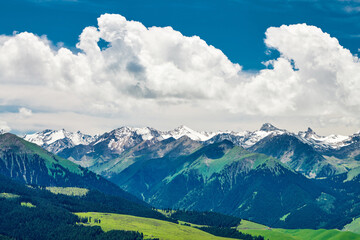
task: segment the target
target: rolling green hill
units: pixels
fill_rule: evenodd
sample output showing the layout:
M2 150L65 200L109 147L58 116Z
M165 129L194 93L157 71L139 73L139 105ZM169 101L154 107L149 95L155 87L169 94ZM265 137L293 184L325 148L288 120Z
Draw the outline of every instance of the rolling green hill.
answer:
M292 240L349 240L360 240L360 235L355 233L336 230L329 230L321 229L317 230L305 229L292 230L286 229L281 229L259 230L253 230L247 229L245 230L241 229L241 232L246 233L253 235L260 235L265 237L265 239L274 240L285 240L283 239Z
M16 182L0 175L0 235L23 239L102 239L125 239L142 239L140 232L147 238L174 239L231 239L229 238L217 237L193 227L188 226L186 222L174 223L176 219L187 219L192 222L202 221L216 225L232 224L238 222L237 218L224 216L214 213L201 213L181 211L169 211L170 215L166 216L166 210L164 215L148 207L127 201L118 197L108 196L96 191L90 190L83 194L86 189L74 188L52 188L48 190L34 186L26 186L22 183ZM354 233L335 230L301 230L271 229L263 225L252 222L241 220L240 225L236 228L244 233L256 236L261 235L270 240L286 239L305 240L311 239L320 240L331 239L336 240L359 239L359 235ZM77 215L81 217L92 217L90 224L79 225L79 218L75 216L70 212L78 212ZM102 221L95 223L95 219ZM190 226L199 226L194 223ZM131 238L120 238L126 236Z
M199 230L193 227L157 220L146 218L136 217L127 215L95 212L87 212L85 213L75 213L80 217L84 218L87 217L92 219L90 223L83 224L86 226L100 226L104 231L117 230L136 231L143 232L145 237L154 238L152 237L158 238L161 240L172 240L195 239L199 240L206 239L234 239L230 238L217 237ZM240 225L236 228L241 232L257 236L261 235L270 240L351 240L355 240L360 239L360 235L353 233L344 231L319 229L320 230L302 229L291 230L289 229L273 229L260 224L244 220L242 220ZM198 225L189 224L192 226L196 226Z
M354 218L352 222L344 226L343 230L346 231L348 231L360 234L360 218Z
M217 237L192 227L182 225L159 220L154 219L137 217L126 215L105 213L91 212L85 213L75 213L80 217L91 217L93 220L88 224L83 224L89 226L99 226L105 231L116 230L139 231L143 233L145 237L152 238L159 238L162 240L186 240L190 239L203 240L229 240L233 238L229 238ZM93 219L99 219L102 221L99 223L95 223Z
M156 219L162 219L166 221L172 221L158 212L145 205L132 202L117 196L106 195L96 190L87 190L86 195L73 193L83 193L85 189L63 188L47 189L37 186L29 186L17 181L8 178L0 174L0 235L7 236L16 239L32 239L36 240L41 239L98 239L128 239L120 236L138 236L140 240L140 234L133 233L113 232L105 233L98 227L90 228L77 225L80 219L71 212L86 211L98 211L118 213L151 218Z
M265 237L265 239L272 240L285 240L283 239L292 240L351 240L355 240L360 239L360 235L347 231L341 231L334 229L330 230L322 229L317 230L307 229L290 229L270 228L266 226L252 222L244 220L242 220L240 224L237 228L239 231L253 235L260 235Z

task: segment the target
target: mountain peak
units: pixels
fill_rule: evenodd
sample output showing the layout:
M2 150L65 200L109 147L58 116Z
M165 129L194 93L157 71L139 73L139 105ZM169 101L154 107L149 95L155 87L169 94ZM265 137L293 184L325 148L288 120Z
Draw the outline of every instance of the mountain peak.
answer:
M9 133L5 133L0 135L0 151L2 151L10 149L16 149L16 151L20 153L24 153L27 150L24 143L25 141L21 138L13 134Z
M308 128L304 133L303 131L303 137L306 139L315 138L313 139L320 140L320 138L325 138L323 137L318 136L314 130L309 127ZM299 135L301 135L300 132Z
M180 126L171 131L162 132L164 133L162 135L164 139L171 137L178 139L181 137L186 135L188 137L193 140L198 141L204 141L209 139L216 134L205 132L199 132L192 129L184 125L180 125Z
M95 137L81 133L80 131L76 132L69 132L64 129L56 130L46 129L46 130L39 132L31 134L26 134L23 138L27 141L31 142L43 147L47 150L56 153L62 149L68 147L72 147L76 145L83 144L88 144L96 139Z
M279 130L279 129L272 125L273 124L268 123L264 123L260 129L260 131L264 131L267 132Z
M309 126L307 130L305 133L308 134L316 134Z
M180 125L180 126L174 129L175 131L184 130L190 132L195 131L190 128L184 125Z

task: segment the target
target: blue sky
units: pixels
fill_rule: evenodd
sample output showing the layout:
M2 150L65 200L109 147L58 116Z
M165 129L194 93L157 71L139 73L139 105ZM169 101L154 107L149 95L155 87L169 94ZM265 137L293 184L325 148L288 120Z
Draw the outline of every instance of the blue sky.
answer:
M81 130L88 133L100 133L123 125L138 126L150 126L165 130L184 124L197 130L254 130L266 122L294 131L304 130L309 126L321 134L349 134L360 130L360 63L358 56L360 47L360 0L137 0L2 0L0 4L0 127L19 133L33 132L49 128L55 129L64 128L72 131Z
M262 62L270 58L265 54L266 48L263 40L266 29L272 26L277 26L301 23L317 26L339 40L341 45L348 49L354 54L358 53L360 38L360 1L332 0L190 0L101 0L2 0L0 10L0 34L10 34L14 31L28 31L41 35L45 34L53 43L62 42L69 48L74 48L82 29L91 25L96 25L96 20L102 13L118 13L130 20L141 21L146 27L157 26L170 26L187 36L198 35L208 43L222 50L232 62L239 63L246 69L255 70L263 68Z

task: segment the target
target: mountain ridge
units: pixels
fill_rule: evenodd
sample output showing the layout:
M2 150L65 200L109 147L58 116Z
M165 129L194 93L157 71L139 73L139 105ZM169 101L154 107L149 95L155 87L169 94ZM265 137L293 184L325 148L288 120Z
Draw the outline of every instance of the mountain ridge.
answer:
M93 136L85 135L79 132L75 133L71 133L64 130L55 131L51 130L46 130L37 134L27 135L24 138L33 142L48 150L72 161L82 166L94 170L99 173L97 169L91 167L108 161L108 167L112 167L111 164L116 164L115 159L123 157L136 146L139 148L148 148L165 140L178 139L186 137L195 142L206 145L227 140L232 142L237 145L253 151L263 153L278 158L284 163L296 170L311 178L318 177L325 177L340 173L345 172L354 167L360 166L360 162L355 159L360 159L360 134L356 133L350 136L332 135L324 137L318 135L310 128L303 132L295 133L290 132L284 129L280 129L269 123L264 123L259 130L254 131L232 132L228 131L210 132L197 132L183 125L170 131L161 131L150 127L138 128L128 127L124 126L105 133L101 135ZM271 146L271 143L281 138L284 140L276 142L278 145ZM279 147L283 149L283 152L278 152ZM287 149L283 148L288 145ZM77 141L73 140L75 137Z
M182 125L172 130L163 131L148 127L139 128L126 126L114 129L108 133L117 132L125 137L135 134L141 136L144 141L147 140L160 141L172 137L177 139L183 136L187 136L196 141L207 142L205 141L212 142L216 141L216 138L226 139L232 139L233 142L246 148L253 146L257 142L271 134L275 135L284 134L294 135L304 142L320 150L337 149L349 145L360 136L359 132L349 136L337 135L332 134L327 136L321 136L316 134L310 127L305 131L301 131L297 133L291 132L284 129L280 129L269 123L264 123L259 130L251 131L243 131L237 132L231 131L201 132L193 130L186 126ZM107 133L91 136L91 135L84 134L79 131L75 133L69 132L63 129L61 130L50 130L49 129L39 132L25 135L24 138L29 141L37 144L48 149L49 150L48 146L62 139L68 139L72 142L72 146L64 146L61 150L67 147L71 147L82 144L85 145L101 140L102 136ZM59 152L59 150L55 148L55 150L49 149L53 152ZM79 140L74 141L74 137Z

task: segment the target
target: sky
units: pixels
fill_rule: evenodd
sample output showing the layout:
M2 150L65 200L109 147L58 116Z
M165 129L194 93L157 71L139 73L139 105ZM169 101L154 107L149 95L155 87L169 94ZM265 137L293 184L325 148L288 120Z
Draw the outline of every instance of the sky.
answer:
M124 125L141 127L149 126L163 130L185 125L196 130L256 130L265 122L270 122L280 128L297 131L310 127L320 134L351 134L360 130L360 64L358 56L360 49L360 0L180 0L122 0L3 0L0 4L0 128L20 134L43 130L64 128L71 131L80 130L89 134L101 133Z

